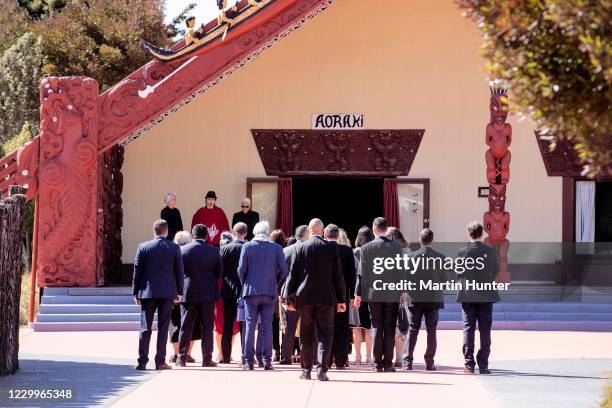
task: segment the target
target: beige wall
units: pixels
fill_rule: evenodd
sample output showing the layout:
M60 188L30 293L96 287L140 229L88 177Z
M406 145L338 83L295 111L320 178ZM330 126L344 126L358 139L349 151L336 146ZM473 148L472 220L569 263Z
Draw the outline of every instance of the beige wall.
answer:
M385 8L377 2L362 0L338 0L334 6L217 86L168 118L127 147L124 168L124 194L123 261L131 262L138 242L149 239L152 221L158 216L166 191L178 192L178 205L187 226L207 189L216 189L219 204L231 217L245 192L245 178L265 175L250 132L250 128L310 128L311 113L357 112L365 114L366 128L425 128L426 132L409 177L431 178L431 225L440 240L464 240L464 225L471 219L480 219L487 206L487 199L477 198L477 186L486 185L484 157L484 129L489 117L487 79L483 61L478 54L481 41L473 23L461 17L452 0L438 0L434 2L395 0L385 2ZM547 177L530 124L509 117L513 128L512 160L507 209L512 215L510 241L559 241L561 237L561 179Z

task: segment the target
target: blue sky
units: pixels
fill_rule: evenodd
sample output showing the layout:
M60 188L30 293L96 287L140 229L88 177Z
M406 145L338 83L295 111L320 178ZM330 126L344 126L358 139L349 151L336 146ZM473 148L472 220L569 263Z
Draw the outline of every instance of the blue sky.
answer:
M218 12L216 0L166 0L165 7L166 5L166 22L170 21L184 9L188 4L193 2L197 4L196 8L191 12L196 18L196 22L198 25L209 21L216 17ZM228 0L228 6L233 5L237 0Z

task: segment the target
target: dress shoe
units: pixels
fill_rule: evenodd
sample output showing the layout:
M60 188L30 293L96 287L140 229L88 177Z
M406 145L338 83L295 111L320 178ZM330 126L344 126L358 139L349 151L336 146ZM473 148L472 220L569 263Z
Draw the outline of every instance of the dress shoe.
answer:
M136 370L140 370L142 371L146 370L146 364L138 364L135 368Z
M491 370L487 369L479 369L479 374L486 375L491 374Z
M464 372L467 374L474 374L474 369L473 367L465 366L464 368Z
M281 359L279 362L279 365L292 365L292 363L290 359L282 358Z
M217 363L213 361L202 362L202 367L217 367Z
M427 365L426 366L426 371L436 371L437 369L435 365L433 364L429 364Z
M156 365L156 370L166 370L171 369L173 368L169 365L165 363L161 363L163 364Z
M396 369L394 367L390 366L391 367L386 367L384 368L384 372L396 372Z
M244 369L242 370L249 371L253 371L254 369L254 365L252 364L247 364L245 363L242 368Z
M306 370L303 370L299 377L300 379L307 380L311 380L311 372Z
M329 381L329 378L326 373L321 371L317 373L317 380L322 381Z
M402 369L408 371L414 370L413 369L413 367L412 362L404 362L402 366Z
M273 366L271 365L273 364L267 364L264 366L264 370L266 371L270 371L274 370Z
M186 362L189 363L194 363L196 362L194 358L190 355L187 355L186 358Z
M401 368L402 366L402 362L400 361L396 361L393 366L396 368Z
M185 361L183 361L179 359L175 362L175 366L180 367L186 367L186 365Z
M384 370L381 366L380 368L378 367L374 367L371 369L375 372L380 373L384 372Z
M273 361L276 362L280 361L280 354L279 352L275 350L274 353L273 357Z
M169 362L172 363L176 363L178 358L178 355L177 354L173 354L170 358Z
M258 362L258 366L259 368L263 368L265 366L263 362Z
M338 370L346 370L346 367L343 365L339 366L336 366L335 369Z

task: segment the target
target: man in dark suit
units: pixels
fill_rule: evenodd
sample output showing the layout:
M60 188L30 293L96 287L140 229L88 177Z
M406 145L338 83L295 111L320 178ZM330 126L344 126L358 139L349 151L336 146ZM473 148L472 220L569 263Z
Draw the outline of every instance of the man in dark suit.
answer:
M288 310L286 304L282 304L281 309L285 323L285 333L282 339L281 346L281 356L279 364L284 365L292 365L291 356L293 355L295 342L295 335L299 318L299 312ZM283 250L288 269L289 270L291 266L292 259L296 251L308 237L308 225L301 225L296 227L294 237L296 241L295 243L284 248ZM280 292L281 297L285 290L287 280L286 278L281 287Z
M443 268L445 256L431 247L434 237L434 232L428 228L424 228L419 234L420 248L409 255L421 259L420 267L413 271L409 271L411 281L415 283L416 290L407 292L409 296L408 307L409 321L408 340L405 346L403 356L403 369L412 371L413 356L422 320L424 316L427 335L427 348L424 356L427 371L435 371L434 359L437 347L436 333L439 314L439 309L444 307L443 290L419 290L420 282L430 281L435 285L446 281L446 273Z
M236 319L238 302L242 288L242 284L238 274L238 267L241 251L244 244L247 231L247 225L242 222L238 222L233 227L234 240L230 243L221 247L220 252L223 265L223 279L221 293L223 300L223 329L221 342L223 363L230 363L234 323Z
M349 331L349 320L348 311L336 313L334 317L334 328L331 355L337 369L343 370L348 362L348 351L349 341L348 337ZM345 285L345 293L349 296L353 294L353 289L355 285L356 275L355 258L351 247L344 245L338 245L338 249L340 260L340 265ZM328 224L324 231L324 237L327 241L336 243L339 237L340 231L339 227L334 224Z
M241 203L241 211L234 213L232 219L232 225L236 225L237 223L242 222L246 224L248 229L246 239L248 241L252 240L254 236L253 231L255 225L259 222L260 218L259 213L251 209L251 200L246 196Z
M312 219L309 224L310 239L298 247L293 257L288 280L282 300L287 303L289 310L299 310L300 318L301 363L302 369L301 379L310 379L313 362L314 330L316 325L318 336L318 358L317 377L321 382L329 379L326 373L329 367L333 330L334 316L335 312L346 312L346 290L340 264L338 245L334 242L327 242L322 238L324 226L320 219Z
M262 349L264 370L272 370L272 329L275 300L278 295L278 285L287 276L287 267L281 246L269 239L270 228L268 221L261 221L254 226L254 237L252 241L244 245L241 252L238 271L243 286L242 291L242 296L244 300L246 324L245 354L246 362L244 370L253 370L255 357L255 331L259 320L261 324L258 336L262 336Z
M469 282L485 283L490 284L496 281L499 270L496 250L482 242L483 226L479 222L475 221L468 224L467 229L470 243L458 251L457 259L474 259L474 264L478 265L478 261L482 262L483 267L460 267L456 261L455 269L463 288L457 292L456 302L462 302L463 332L463 351L465 362L464 372L473 374L477 362L480 374L490 374L491 372L488 367L488 360L490 353L492 320L493 316L493 303L500 301L498 290L470 290L465 286ZM480 335L480 349L474 362L474 342L476 323L477 322Z
M157 309L158 317L157 352L155 358L156 370L170 369L171 367L165 363L166 347L172 304L180 302L183 291L183 261L179 246L166 239L168 231L168 223L163 220L156 220L153 226L155 236L154 239L140 244L135 255L132 288L136 304L141 305L141 325L139 339L139 354L137 370L145 370L148 358L150 340L154 315Z
M399 294L397 301L390 302L386 301L368 301L368 307L370 312L372 336L374 340L373 349L373 355L375 364L374 371L379 372L395 372L393 365L393 358L395 342L395 332L399 308ZM375 258L391 258L402 257L402 248L400 244L389 239L385 236L388 228L388 221L382 217L378 217L374 220L372 230L376 238L372 241L360 247L362 253L358 268L358 282L354 305L358 308L361 303L361 279L364 279L363 275L373 276L371 270ZM394 272L390 271L388 275L392 276Z
M213 367L217 365L212 360L213 345L214 311L215 301L219 298L217 282L223 272L221 257L217 248L206 243L207 229L203 224L197 224L192 228L193 241L181 247L184 265L184 297L181 306L181 328L179 336L179 355L176 366L185 366L194 323L198 317L202 330L201 346L203 358L202 367Z

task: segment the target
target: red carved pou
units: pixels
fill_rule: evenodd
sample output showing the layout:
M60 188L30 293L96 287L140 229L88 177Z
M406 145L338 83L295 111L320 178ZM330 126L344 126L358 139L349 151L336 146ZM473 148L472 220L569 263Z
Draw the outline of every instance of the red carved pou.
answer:
M94 286L96 282L96 261L97 167L98 151L97 147L98 83L93 79L81 77L51 77L43 80L40 87L41 107L40 111L41 123L39 165L39 207L38 260L39 286Z

